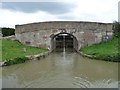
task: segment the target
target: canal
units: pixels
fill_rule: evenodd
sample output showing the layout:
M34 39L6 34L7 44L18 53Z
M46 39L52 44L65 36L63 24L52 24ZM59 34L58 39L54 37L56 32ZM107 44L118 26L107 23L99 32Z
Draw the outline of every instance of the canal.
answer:
M100 60L92 60L81 56L77 53L72 51L67 51L67 50L63 52L61 52L57 51L52 53L48 56L47 57L40 60L33 61L29 61L25 63L21 64L13 65L5 67L2 68L2 87L5 88L118 88L118 63L102 61Z

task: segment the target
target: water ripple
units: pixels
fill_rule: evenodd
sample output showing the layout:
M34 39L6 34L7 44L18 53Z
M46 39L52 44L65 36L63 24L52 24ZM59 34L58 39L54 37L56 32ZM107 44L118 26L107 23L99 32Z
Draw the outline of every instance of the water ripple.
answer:
M74 77L74 83L72 83L78 87L83 88L118 88L118 82L116 81L114 81L110 79L106 80L107 79L102 80L98 80L93 82L88 81L87 78L79 77Z

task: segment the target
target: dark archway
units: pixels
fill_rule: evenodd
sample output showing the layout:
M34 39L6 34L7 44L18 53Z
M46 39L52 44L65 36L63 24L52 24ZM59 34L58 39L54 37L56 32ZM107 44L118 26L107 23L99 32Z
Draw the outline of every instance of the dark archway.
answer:
M77 51L78 51L78 42L75 36L69 33L63 32L57 34L52 36L51 39L51 44L52 50L61 49L66 48L67 49L68 48L73 49Z

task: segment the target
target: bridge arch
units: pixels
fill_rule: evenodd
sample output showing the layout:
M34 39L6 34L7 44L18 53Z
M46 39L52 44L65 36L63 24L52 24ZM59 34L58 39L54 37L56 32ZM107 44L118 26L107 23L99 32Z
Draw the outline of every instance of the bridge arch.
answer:
M72 48L76 50L77 52L78 50L78 40L77 39L73 34L65 32L60 32L60 33L53 35L52 34L51 41L51 49L52 51L58 48Z

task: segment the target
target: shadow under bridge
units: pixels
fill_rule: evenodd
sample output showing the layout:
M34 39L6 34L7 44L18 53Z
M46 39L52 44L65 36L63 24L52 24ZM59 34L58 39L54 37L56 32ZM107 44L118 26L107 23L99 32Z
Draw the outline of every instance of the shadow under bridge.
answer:
M61 50L72 49L78 51L78 42L75 36L69 33L63 32L61 33L59 33L55 35L51 38L51 42L52 50Z

